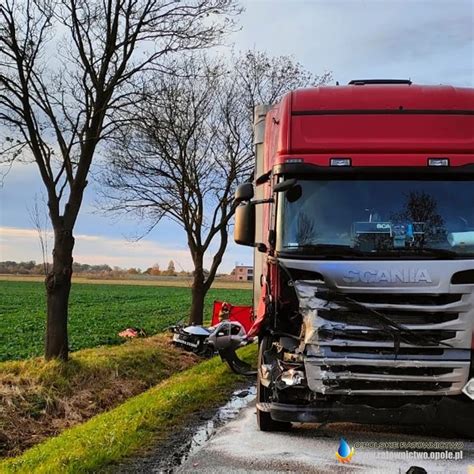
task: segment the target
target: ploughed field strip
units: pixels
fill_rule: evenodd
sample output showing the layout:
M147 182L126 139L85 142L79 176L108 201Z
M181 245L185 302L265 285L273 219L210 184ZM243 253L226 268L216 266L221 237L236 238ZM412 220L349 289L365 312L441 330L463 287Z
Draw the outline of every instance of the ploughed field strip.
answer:
M191 301L191 290L187 288L127 285L73 283L70 300L69 319L69 343L72 351L107 344L118 344L124 341L117 334L127 327L142 327L148 336L161 331L175 323L181 318L187 318ZM41 355L43 350L46 305L44 286L42 282L24 282L0 281L0 361L25 358ZM210 319L213 300L229 301L233 304L249 304L251 300L251 290L241 289L211 289L206 300L205 318Z

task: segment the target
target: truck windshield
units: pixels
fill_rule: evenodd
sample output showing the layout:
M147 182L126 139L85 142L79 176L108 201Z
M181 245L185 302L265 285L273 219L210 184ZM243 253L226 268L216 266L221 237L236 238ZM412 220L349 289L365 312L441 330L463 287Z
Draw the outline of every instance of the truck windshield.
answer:
M359 258L364 257L387 258L413 257L432 258L474 258L474 181L359 180L355 181L343 180L298 180L296 186L278 197L278 215L277 250L282 254L319 256L323 258Z

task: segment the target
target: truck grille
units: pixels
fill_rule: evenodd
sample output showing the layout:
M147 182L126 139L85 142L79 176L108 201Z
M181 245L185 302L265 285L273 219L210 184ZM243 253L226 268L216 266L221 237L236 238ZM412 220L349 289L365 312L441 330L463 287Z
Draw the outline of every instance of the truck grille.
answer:
M368 292L364 293L347 293L348 301L355 301L375 310L378 314L409 330L402 338L385 326L380 317L355 305L346 307L335 303L312 306L314 334L307 342L305 366L309 388L315 392L328 394L371 395L448 395L460 393L469 376L473 314L470 294L441 294ZM413 335L421 336L417 341Z
M459 313L441 312L436 313L430 312L403 311L385 310L382 313L395 323L409 326L428 325L437 324L455 320L459 318ZM374 321L374 317L358 311L351 311L319 310L319 315L324 319L336 323L342 323L356 326L360 325L363 326L372 325Z
M422 294L406 293L402 294L384 293L350 293L350 298L358 302L363 303L390 305L388 304L419 306L417 305L428 306L440 306L458 302L462 299L462 294Z
M405 376L437 376L452 373L452 369L444 367L397 367L387 366L383 367L371 366L351 365L350 368L341 365L339 366L333 365L335 366L324 366L321 368L329 370L335 373L349 372L351 374L367 374L390 375L396 376L400 375Z
M389 341L393 342L396 337L390 333L377 330L368 330L364 329L358 330L353 329L347 330L341 329L337 330L321 328L319 331L319 336L321 341L330 341L339 336L343 337L345 341L355 342L356 341L372 341L385 342ZM438 344L456 337L456 331L438 330L425 330L423 331L418 331L415 333L425 338L432 344ZM417 336L411 336L412 332L404 336L411 339L415 339Z
M424 391L441 390L450 388L452 384L449 382L425 382L419 381L415 382L411 381L389 381L385 380L381 381L354 380L340 380L338 381L328 381L326 385L330 387L332 386L337 387L338 390L363 391L388 391L392 390L401 391L411 391L415 386L417 390Z
M385 355L390 355L392 358L403 359L403 356L412 356L416 355L425 358L428 356L443 356L447 351L441 348L428 348L420 347L412 348L402 347L397 350L395 347L366 347L360 346L356 347L342 346L336 346L328 348L321 348L321 352L328 356L338 356L334 354L348 354L369 355L373 354L382 356Z
M305 366L309 387L314 391L326 394L377 395L445 395L459 393L468 379L470 361L424 360L370 360L367 365L365 359L329 359L308 357L305 362Z

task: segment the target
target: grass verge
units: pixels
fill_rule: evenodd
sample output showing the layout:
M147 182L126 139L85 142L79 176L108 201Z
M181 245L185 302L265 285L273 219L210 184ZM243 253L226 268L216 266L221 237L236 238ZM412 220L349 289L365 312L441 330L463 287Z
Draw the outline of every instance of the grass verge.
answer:
M47 362L41 358L0 363L0 456L13 456L49 437L53 436L98 414L118 405L127 399L141 393L177 372L188 368L198 361L197 357L190 353L179 350L170 344L170 335L161 334L153 337L129 341L119 346L97 348L82 350L72 354L69 362L51 361Z
M72 473L95 472L104 467L144 449L152 443L158 443L169 435L171 431L185 424L189 415L201 409L224 401L232 390L242 379L229 371L228 367L217 357L199 364L183 372L176 374L140 395L134 397L112 410L96 416L87 422L65 431L60 435L44 442L32 448L19 457L7 460L0 464L0 473ZM248 361L255 360L257 346L251 345L240 350L240 357Z

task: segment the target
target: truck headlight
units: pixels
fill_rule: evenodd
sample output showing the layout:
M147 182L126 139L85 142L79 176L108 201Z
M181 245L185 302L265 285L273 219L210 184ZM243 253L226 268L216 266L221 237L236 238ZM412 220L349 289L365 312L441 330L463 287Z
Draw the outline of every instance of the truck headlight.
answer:
M281 376L281 380L288 386L301 385L305 378L304 374L302 371L298 371L294 369L290 369L284 372L283 372Z
M474 378L468 381L468 382L464 387L462 391L466 395L472 400L474 400Z

